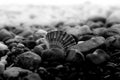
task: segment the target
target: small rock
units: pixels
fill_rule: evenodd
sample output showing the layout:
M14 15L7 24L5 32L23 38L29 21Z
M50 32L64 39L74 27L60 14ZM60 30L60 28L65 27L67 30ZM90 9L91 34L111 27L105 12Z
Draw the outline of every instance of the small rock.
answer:
M100 64L108 60L110 57L104 50L98 49L96 50L91 54L87 54L86 58L90 60L92 63L96 64Z
M32 73L28 75L23 78L23 80L42 80L42 78L36 73Z
M91 50L92 49L93 49L97 48L105 43L105 38L103 37L94 37L89 40L85 41L84 42L71 47L71 49L76 49L81 52L87 52Z

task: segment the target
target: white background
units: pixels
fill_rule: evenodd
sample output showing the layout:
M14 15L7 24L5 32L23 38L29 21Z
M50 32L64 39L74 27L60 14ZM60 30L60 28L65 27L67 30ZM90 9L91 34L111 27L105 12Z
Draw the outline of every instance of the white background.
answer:
M89 2L101 5L106 5L104 6L108 5L106 6L111 5L120 5L120 0L0 0L0 5L14 5L12 4L17 5L26 5L30 4L37 5L73 5L83 3L88 1Z

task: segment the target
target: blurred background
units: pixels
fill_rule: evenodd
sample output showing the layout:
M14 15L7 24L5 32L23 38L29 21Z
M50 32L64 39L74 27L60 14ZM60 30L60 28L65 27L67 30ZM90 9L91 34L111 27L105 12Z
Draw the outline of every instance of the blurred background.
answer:
M27 26L38 25L52 25L56 24L60 22L63 22L67 24L72 23L76 24L77 23L82 23L88 19L90 17L94 16L98 16L107 17L115 11L119 11L120 10L119 6L120 2L120 0L0 0L0 26L8 25L11 26L22 26L20 25L27 27Z
M32 4L37 5L71 5L78 4L86 2L89 2L101 5L108 5L106 6L111 5L119 5L120 3L120 1L118 0L0 0L0 5L4 5L13 4L19 5L17 4L22 5L20 4L25 5L31 4L34 5Z

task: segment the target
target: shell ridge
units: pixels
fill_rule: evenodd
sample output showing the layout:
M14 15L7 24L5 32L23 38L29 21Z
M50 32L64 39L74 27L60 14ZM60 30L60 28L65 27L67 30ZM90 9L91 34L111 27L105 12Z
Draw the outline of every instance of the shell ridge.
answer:
M49 44L50 48L59 48L64 50L76 44L76 42L74 38L69 34L65 33L67 32L61 31L54 31L47 33L46 38Z

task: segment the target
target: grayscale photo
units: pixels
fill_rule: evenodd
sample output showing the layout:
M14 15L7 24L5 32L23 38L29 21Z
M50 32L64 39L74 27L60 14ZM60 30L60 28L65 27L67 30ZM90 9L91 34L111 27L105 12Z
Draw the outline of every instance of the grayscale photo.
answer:
M0 80L120 80L120 0L0 0Z

